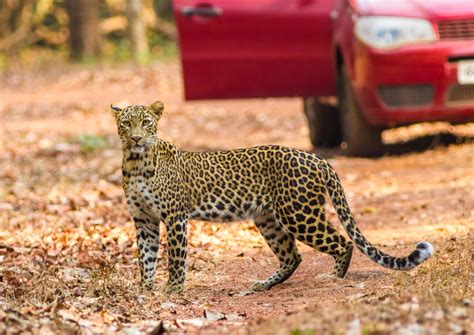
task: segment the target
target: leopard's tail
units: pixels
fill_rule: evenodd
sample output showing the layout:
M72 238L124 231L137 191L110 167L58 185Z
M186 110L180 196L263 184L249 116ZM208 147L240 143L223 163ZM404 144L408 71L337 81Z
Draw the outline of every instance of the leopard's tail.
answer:
M393 257L379 250L370 243L362 234L358 228L349 208L345 194L343 190L341 182L336 173L327 162L327 181L326 185L332 202L335 208L340 221L351 239L356 245L360 251L369 257L373 261L387 268L398 270L410 270L427 260L434 253L434 249L431 243L427 242L421 242L417 244L415 250L405 257Z

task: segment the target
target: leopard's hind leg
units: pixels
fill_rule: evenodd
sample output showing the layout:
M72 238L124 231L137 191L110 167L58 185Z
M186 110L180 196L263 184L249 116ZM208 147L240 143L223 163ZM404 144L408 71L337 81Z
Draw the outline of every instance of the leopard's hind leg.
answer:
M295 237L300 241L316 249L317 250L330 255L335 259L334 275L339 278L343 278L345 276L351 261L353 250L353 243L350 241L345 239L333 226L330 222L326 220L323 208L320 208L321 213L315 221L309 219L303 224L298 224L296 227Z
M283 282L289 278L297 268L302 259L300 254L297 249L296 245L295 238L282 229L281 225L276 221L274 215L269 215L267 216L262 216L255 219L255 223L269 246L280 262L280 268L266 280L258 281L252 286L252 290L257 291L264 291L268 290L275 285Z
M289 203L282 202L280 212L281 220L286 230L293 236L300 241L324 253L331 255L335 260L334 275L340 278L344 277L349 267L352 255L353 247L352 242L345 239L332 225L326 218L324 204L325 204L324 189L317 185L311 185L295 180L294 184L299 186L293 188L291 194L291 198L295 199Z

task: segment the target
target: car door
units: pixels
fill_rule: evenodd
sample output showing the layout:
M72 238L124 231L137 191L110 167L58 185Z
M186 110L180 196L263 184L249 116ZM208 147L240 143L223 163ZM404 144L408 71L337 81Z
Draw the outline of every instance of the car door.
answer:
M329 14L333 9L335 0L173 0L175 18L178 27L186 100L201 99L298 96L322 96L334 94L334 69L331 51L333 24Z

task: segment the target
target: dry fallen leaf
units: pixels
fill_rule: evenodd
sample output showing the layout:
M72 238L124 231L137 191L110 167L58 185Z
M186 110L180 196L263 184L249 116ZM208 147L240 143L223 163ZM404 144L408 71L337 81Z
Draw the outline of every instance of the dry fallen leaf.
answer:
M468 143L439 147L435 145L428 151L371 159L340 157L339 151L316 148L317 152L328 157L343 181L353 214L369 240L386 252L401 255L407 254L420 238L436 242L436 255L417 269L406 274L384 270L356 252L346 279L335 281L331 275L333 260L303 245L298 245L304 260L295 274L286 282L267 292L256 294L245 290L251 278L263 279L278 268L278 262L252 221L225 225L191 220L189 227L189 265L185 293L168 298L156 290L149 292L140 288L134 225L125 205L121 183L121 151L115 123L107 108L110 103L122 100L139 103L158 93L167 105L166 114L160 121L160 136L187 150L222 149L273 143L311 150L300 98L187 103L182 100L182 85L178 62L153 62L145 66L119 65L82 66L11 70L0 75L0 323L0 333L111 334L163 332L190 333L204 332L218 334L238 331L251 334L268 333L268 329L277 329L282 333L344 333L349 329L357 330L357 319L362 330L390 334L404 330L436 334L444 331L472 333L472 291L466 284L472 281L471 256L474 207L471 198L474 176L472 167L473 145ZM386 131L382 134L390 143L442 129L473 137L473 123L459 126L426 124ZM156 287L167 280L167 251L163 224L156 280ZM96 138L109 145L85 153L77 138ZM327 218L340 229L334 209L327 206Z
M188 325L199 327L202 327L206 321L206 319L204 318L193 318L189 319L176 319L175 321L179 328L186 328L187 324Z
M234 297L242 297L256 293L254 291L246 290L243 291L235 292L229 292L229 294L227 295Z
M207 310L204 310L204 317L209 321L215 321L224 320L225 318L225 314L218 312L211 311Z

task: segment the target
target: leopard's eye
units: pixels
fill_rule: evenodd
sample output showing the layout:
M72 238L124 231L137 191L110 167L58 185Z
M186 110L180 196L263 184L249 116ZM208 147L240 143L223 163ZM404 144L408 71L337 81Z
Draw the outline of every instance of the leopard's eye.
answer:
M122 122L122 125L125 127L130 128L131 126L131 125L130 121L126 120Z
M143 126L149 126L151 124L151 120L147 119L144 119L142 123Z

